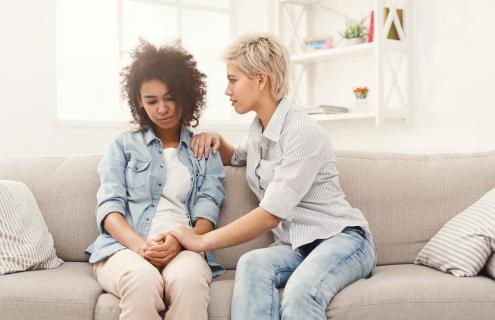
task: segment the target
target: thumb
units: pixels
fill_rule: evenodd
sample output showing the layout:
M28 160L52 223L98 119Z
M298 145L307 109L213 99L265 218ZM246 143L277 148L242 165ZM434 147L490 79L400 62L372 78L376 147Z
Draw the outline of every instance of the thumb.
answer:
M164 240L166 236L165 234L159 234L157 235L152 239L157 242L164 241Z

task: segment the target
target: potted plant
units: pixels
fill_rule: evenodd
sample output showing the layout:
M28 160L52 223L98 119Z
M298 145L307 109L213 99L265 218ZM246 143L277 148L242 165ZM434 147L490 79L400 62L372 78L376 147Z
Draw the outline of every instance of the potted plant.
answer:
M357 21L353 19L347 19L346 22L346 26L343 32L338 32L345 40L346 45L352 45L356 44L363 43L367 34L367 30L364 24L365 19L361 20L362 21Z
M368 102L367 98L369 90L367 86L363 86L365 87L357 87L353 89L353 93L354 93L356 99L355 102L355 110L358 111L367 111L368 107Z

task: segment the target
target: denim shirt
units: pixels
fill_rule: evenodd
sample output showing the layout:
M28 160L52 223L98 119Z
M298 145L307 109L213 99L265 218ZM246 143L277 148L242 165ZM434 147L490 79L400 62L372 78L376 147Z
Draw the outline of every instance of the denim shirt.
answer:
M85 252L90 255L89 262L95 263L114 254L118 251L126 248L111 236L103 227L104 218L110 213L115 212L121 213L132 228L141 236L146 239L166 180L162 145L151 128L144 132L124 132L113 140L98 167L101 183L97 195L96 219L98 228L100 233L95 242L88 247ZM225 196L223 184L224 174L224 169L218 154L210 154L207 160L194 158L190 145L191 139L191 134L186 128L182 126L178 151L178 157L181 162L191 173L192 186L186 201L187 214L192 227L198 218L208 219L215 226L218 220L219 210ZM211 252L205 252L205 257L212 271L214 277L223 273L224 268L216 263Z

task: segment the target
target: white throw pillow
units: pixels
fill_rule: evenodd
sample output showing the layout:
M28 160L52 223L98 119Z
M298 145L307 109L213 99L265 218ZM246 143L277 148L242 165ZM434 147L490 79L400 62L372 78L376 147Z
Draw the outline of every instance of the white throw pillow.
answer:
M46 225L41 212L33 195L29 189L24 183L14 181L0 180L0 275L22 271L56 268L64 262L56 256L53 239Z
M494 250L495 242L495 189L492 189L481 198L469 207L448 221L437 233L423 248L415 259L414 263L426 265L457 276L476 276L481 270Z

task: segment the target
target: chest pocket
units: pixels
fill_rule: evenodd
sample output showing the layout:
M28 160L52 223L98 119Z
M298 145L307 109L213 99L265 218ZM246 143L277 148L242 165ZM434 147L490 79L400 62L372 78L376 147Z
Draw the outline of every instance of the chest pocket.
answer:
M268 186L273 180L275 169L281 162L281 160L276 160L270 161L262 159L261 159L258 167L256 170L257 175L259 178L259 183L260 187L264 190L266 190Z
M126 170L126 181L128 189L137 189L142 187L146 184L149 174L149 170L146 170L149 168L151 161L129 160Z

